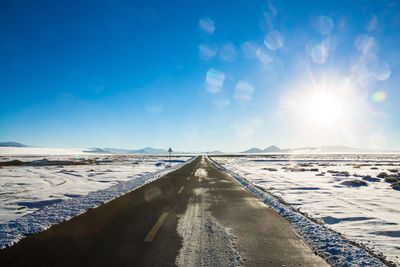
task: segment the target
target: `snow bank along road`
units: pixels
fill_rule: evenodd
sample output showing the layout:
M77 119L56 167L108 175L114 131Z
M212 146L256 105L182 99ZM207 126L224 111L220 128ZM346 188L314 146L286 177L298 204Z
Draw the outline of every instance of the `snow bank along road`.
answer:
M56 225L41 233L29 236L13 246L0 250L0 266L174 266L258 266L326 266L326 262L314 254L311 250L291 229L289 223L225 173L217 169L204 157L199 157L182 167L149 184L63 223Z

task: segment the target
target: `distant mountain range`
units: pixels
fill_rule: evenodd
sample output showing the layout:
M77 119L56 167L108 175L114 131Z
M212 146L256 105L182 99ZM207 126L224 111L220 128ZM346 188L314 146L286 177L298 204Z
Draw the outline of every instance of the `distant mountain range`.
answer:
M240 153L252 154L255 153L276 153L283 152L283 150L278 147L274 145L268 147L264 149L254 148L256 147L254 147Z
M138 149L129 149L107 148L92 148L84 149L83 152L88 153L103 153L116 154L120 153L127 154L166 154L168 153L166 149L155 148L149 147L144 147L146 148ZM16 142L0 142L0 147L13 147L17 148L28 147L32 147L30 146Z
M306 147L290 149L291 148L285 149L281 149L274 145L273 145L264 149L256 148L254 147L239 153L248 154L273 153L362 153L385 152L400 152L393 150L394 151L382 150L374 150L355 148L344 146L332 146L310 147Z
M305 147L290 149L292 148L282 149L274 145L269 146L269 147L262 149L254 147L239 153L246 154L251 154L274 153L378 153L382 152L391 153L399 153L399 150L375 150L355 148L344 146L331 146L309 147ZM168 152L166 149L147 147L140 149L130 149L108 148L93 148L89 148L82 151L88 153L120 154L167 154ZM30 147L35 148L21 143L15 142L0 142L0 147L13 147L17 148ZM189 153L197 153L220 154L225 153L220 151L204 152L193 152L193 151ZM174 151L174 154L184 154L185 152Z
M84 152L89 153L101 153L120 154L167 154L167 150L158 148L146 147L145 148L139 149L128 149L108 148L92 148L85 150L84 151Z
M28 146L21 143L15 142L0 142L0 147L28 147Z

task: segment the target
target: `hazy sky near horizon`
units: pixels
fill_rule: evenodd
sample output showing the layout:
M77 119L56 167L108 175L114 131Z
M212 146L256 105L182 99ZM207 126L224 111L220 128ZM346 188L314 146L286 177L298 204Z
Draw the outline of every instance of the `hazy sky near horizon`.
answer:
M56 147L172 147L176 150L210 150L239 151L252 147L264 147L275 144L281 147L340 145L369 148L400 149L400 3L396 1L248 1L162 1L130 1L114 0L92 1L38 1L10 0L0 2L0 141L19 141L30 145Z

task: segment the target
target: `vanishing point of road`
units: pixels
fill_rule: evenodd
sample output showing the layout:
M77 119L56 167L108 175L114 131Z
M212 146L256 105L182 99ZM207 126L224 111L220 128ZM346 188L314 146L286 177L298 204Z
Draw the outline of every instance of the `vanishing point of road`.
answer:
M287 221L241 186L231 177L217 169L207 157L199 157L155 181L114 200L89 211L66 222L54 226L43 232L26 237L16 244L0 251L0 266L188 266L327 266L326 262L315 254L292 230Z

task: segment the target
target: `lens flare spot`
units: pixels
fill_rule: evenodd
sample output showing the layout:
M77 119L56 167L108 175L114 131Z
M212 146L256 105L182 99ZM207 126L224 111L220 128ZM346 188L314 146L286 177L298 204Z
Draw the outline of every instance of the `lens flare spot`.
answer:
M372 94L372 100L377 103L380 103L385 101L387 97L387 96L386 92L382 91L377 91Z
M257 44L251 41L247 41L241 45L241 50L244 56L249 59L253 59L256 58L256 55L258 47Z
M225 74L215 69L211 68L209 70L206 75L205 86L207 90L211 93L216 93L220 92L223 86L225 79Z
M353 76L356 81L360 84L364 86L368 85L368 84L377 80L380 81L384 81L390 78L392 71L390 65L384 60L383 60L376 55L372 53L362 54L356 62L352 65L351 70Z
M321 34L323 35L327 35L330 34L334 27L334 25L333 21L330 17L326 16L318 16L318 17L312 20L312 24L317 31Z
M358 51L364 54L371 52L376 49L376 42L375 38L365 34L360 34L362 35L357 36L356 41L355 39L354 45Z
M366 30L370 32L375 31L377 29L378 25L378 19L376 15L372 15L367 25Z
M273 57L270 52L266 48L260 47L256 50L256 57L263 66L268 66L269 64L273 62Z
M211 35L212 34L214 33L215 29L215 25L214 21L207 17L205 17L200 19L198 25L201 30L206 33Z
M219 51L219 53L218 55L220 60L227 62L232 62L236 60L237 54L237 50L235 46L231 43L226 43L228 44L223 45Z
M283 34L280 32L276 30L273 30L266 34L265 38L264 39L264 43L267 48L274 51L283 47L285 42L285 38Z
M237 101L242 102L248 102L252 100L254 89L254 87L250 84L246 82L238 82L236 85L234 95L234 97Z
M218 49L216 45L209 43L201 43L199 46L199 52L200 58L207 61L208 60L210 60L216 56Z
M307 53L313 61L314 63L318 64L322 64L326 62L328 58L333 45L333 39L331 38L327 38L320 43L316 43L311 41L306 44L306 51Z
M390 67L388 63L385 61L380 60L372 66L370 66L371 70L374 75L375 78L380 81L384 81L388 79L391 75L392 72Z

